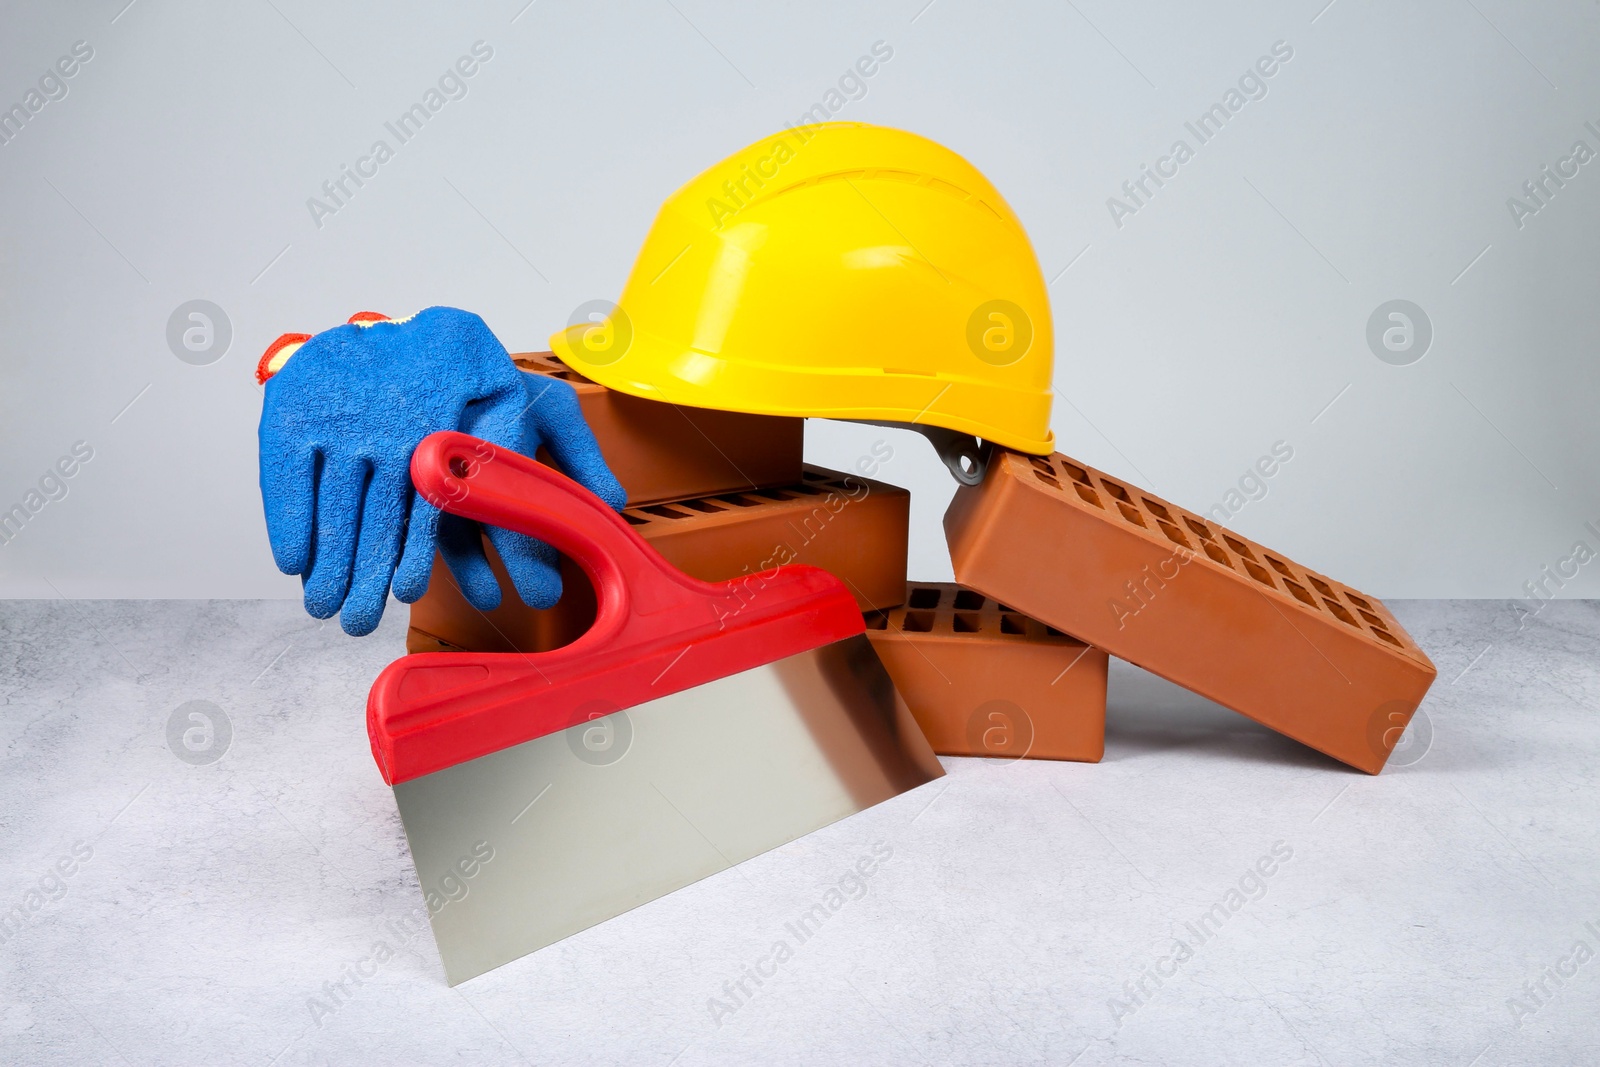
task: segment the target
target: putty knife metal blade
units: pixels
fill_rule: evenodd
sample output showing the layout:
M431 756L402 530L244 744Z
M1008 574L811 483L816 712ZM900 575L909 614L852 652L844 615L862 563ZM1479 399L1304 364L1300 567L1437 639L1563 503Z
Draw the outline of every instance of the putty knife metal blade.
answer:
M853 637L569 728L393 787L449 982L456 984L815 830L936 777L938 767L916 757L917 727L897 719L892 686L864 637Z
M529 533L571 555L591 577L600 605L594 629L569 647L538 655L441 653L406 656L380 674L368 704L374 755L394 791L447 977L454 985L934 779L943 771L866 639L859 611L841 582L816 568L784 567L756 587L695 581L672 568L604 504L546 467L460 434L438 434L419 447L412 466L418 490L447 510Z

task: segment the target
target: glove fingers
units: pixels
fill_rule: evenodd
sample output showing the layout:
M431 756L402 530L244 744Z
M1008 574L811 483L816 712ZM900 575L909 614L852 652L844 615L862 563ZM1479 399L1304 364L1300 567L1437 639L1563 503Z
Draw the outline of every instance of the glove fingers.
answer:
M554 606L560 598L562 586L558 565L559 556L555 549L544 543L522 534L496 527L485 527L490 540L505 566L514 586L523 602L530 607L542 609Z
M341 626L350 636L364 636L374 631L381 620L400 553L410 486L408 477L403 470L375 474L367 487L360 514L360 527L351 582L340 616Z
M615 509L620 510L626 502L626 493L607 465L592 431L582 416L575 391L566 382L527 374L530 404L525 416L536 440L547 448L560 469Z
M318 457L317 453L309 448L299 452L285 452L264 425L261 446L260 484L269 539L276 565L285 574L305 574L310 566Z
M439 550L465 599L481 612L497 608L502 600L499 581L488 562L483 549L481 527L477 522L447 513L441 516L439 530Z
M370 467L364 460L335 461L330 459L324 461L316 497L314 542L311 551L310 569L304 586L306 611L314 617L325 620L338 612L348 592L361 518L361 498Z
M413 490L410 494L410 520L406 527L404 549L394 576L392 588L397 599L404 603L414 603L427 592L432 571L441 514L439 509Z

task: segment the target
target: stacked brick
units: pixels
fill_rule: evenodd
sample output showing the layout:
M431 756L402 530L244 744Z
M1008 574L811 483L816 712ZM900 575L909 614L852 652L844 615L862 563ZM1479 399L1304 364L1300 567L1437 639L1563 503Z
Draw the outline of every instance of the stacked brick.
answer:
M906 706L938 754L1095 761L1102 758L1109 657L1130 661L1370 774L1380 770L1436 674L1432 663L1381 603L1152 494L1057 454L1044 458L995 449L983 483L959 489L944 519L957 584L906 582L909 494L896 486L803 463L801 419L686 408L618 393L581 377L548 352L514 357L522 370L571 382L609 465L629 493L625 519L671 563L702 580L751 579L793 562L817 565L842 578L866 615L867 632ZM579 569L563 560L564 597L554 609L523 606L486 542L503 594L501 607L482 613L465 603L445 566L436 562L430 592L412 608L409 651L546 651L576 640L594 620L594 594Z

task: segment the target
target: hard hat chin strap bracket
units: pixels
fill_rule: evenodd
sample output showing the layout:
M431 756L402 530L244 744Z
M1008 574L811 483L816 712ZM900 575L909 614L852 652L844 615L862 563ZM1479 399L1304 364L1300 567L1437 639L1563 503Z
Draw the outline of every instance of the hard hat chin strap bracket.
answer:
M929 441L954 478L962 485L975 486L982 482L992 453L993 445L971 435L941 427L918 423L907 423L871 420L860 420L864 424L912 431L921 434Z

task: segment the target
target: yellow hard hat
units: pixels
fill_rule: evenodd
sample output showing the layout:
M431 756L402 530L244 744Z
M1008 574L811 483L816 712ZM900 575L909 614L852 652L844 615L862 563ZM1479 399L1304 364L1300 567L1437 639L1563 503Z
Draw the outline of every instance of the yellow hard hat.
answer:
M897 129L843 122L801 126L764 138L697 176L664 202L616 305L595 301L550 340L553 351L573 369L613 390L684 405L764 414L897 423L970 435L1026 453L1050 454L1053 338L1046 284L1023 226L990 182L965 159L928 139Z

